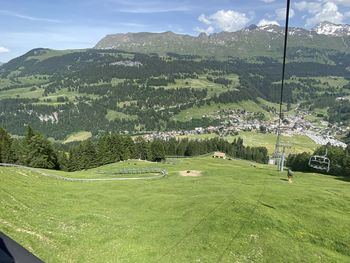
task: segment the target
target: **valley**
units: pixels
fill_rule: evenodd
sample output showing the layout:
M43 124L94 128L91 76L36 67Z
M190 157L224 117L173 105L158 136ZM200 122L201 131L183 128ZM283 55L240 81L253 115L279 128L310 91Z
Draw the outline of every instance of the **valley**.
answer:
M3 2L0 11L0 61L0 91L0 262L180 262L316 262L349 262L350 256L350 23L349 1L285 1L266 0L236 1L92 1L77 1ZM29 261L30 252L38 258Z
M211 126L240 131L242 127L235 128L229 117L229 112L233 110L243 110L251 122L256 118L254 130L264 126L268 132L274 132L277 118L280 62L271 58L257 56L254 63L238 58L219 59L195 56L178 55L170 53L165 56L110 50L79 50L59 51L44 49L36 49L2 66L0 72L1 125L14 135L24 135L26 125L31 125L37 130L56 140L62 140L71 134L84 130L95 136L112 131L140 134L152 131L189 131L199 127L204 129ZM344 55L340 61L336 60L332 65L306 62L290 62L287 66L289 70L285 94L285 115L292 119L302 113L309 126L315 126L314 130L326 128L326 132L318 135L340 138L346 136L349 125L346 104L350 95L349 72L342 64L350 59L350 55ZM247 125L251 125L248 120L244 120Z

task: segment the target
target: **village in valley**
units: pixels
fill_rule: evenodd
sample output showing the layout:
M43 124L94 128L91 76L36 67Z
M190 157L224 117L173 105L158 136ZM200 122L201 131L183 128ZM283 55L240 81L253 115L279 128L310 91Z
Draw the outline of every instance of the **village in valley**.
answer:
M203 115L203 117L208 117L220 121L220 126L197 127L193 130L161 131L150 132L143 135L144 139L149 140L159 139L166 140L183 136L191 136L209 134L215 134L222 137L239 135L240 132L247 132L266 133L277 134L279 122L277 114L270 120L266 120L263 114L237 109L230 110L221 110L209 115ZM285 115L281 124L281 133L286 136L303 135L309 137L316 145L325 145L329 144L335 146L346 148L346 144L336 138L346 134L350 131L350 127L340 124L331 124L325 120L311 121L308 119L312 114L305 110L296 109L294 113Z

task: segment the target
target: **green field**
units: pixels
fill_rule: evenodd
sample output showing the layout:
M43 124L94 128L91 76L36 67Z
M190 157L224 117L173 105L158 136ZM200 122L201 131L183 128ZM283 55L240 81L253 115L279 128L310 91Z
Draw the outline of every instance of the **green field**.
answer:
M115 111L113 110L107 110L106 118L110 121L112 121L118 119L132 120L136 120L138 117L135 115L128 115L122 112Z
M245 110L249 112L253 112L258 113L260 112L264 114L266 119L270 119L273 115L262 108L261 104L253 101L248 100L235 103L223 104L217 103L203 106L199 107L195 107L188 109L184 110L172 117L173 120L180 121L188 121L192 119L201 118L205 115L209 115L222 110L229 110L240 109Z
M44 89L36 88L35 90L31 90L31 88L27 87L29 88L20 88L12 89L4 91L0 91L0 99L19 98L39 98L43 96Z
M243 138L244 145L252 147L266 147L270 155L274 152L276 140L276 135L269 133L243 132L239 132L239 135L235 136L228 136L222 137L231 142L235 139L239 138ZM281 143L290 145L292 147L286 150L286 154L293 153L312 152L318 147L311 139L303 135L285 136L281 135ZM213 138L219 136L216 134L198 134L200 135L195 135L179 136L179 138L200 139L208 139Z
M329 85L329 87L334 88L341 88L350 82L343 77L335 77L329 76L327 77L293 77L287 80L286 79L286 83L302 83L303 80L313 80L321 82L319 84L315 84L315 87L322 88L320 89L325 88ZM276 82L273 84L278 84L281 82Z
M91 132L84 131L80 131L69 135L70 136L67 136L63 142L64 143L68 143L78 141L83 141L88 139L92 137L92 136Z
M26 60L30 60L33 59L41 61L57 56L61 56L66 55L70 53L77 52L82 52L86 51L84 49L76 50L68 50L70 49L64 50L58 50L48 49L43 51L42 51L35 55L26 57Z
M261 133L246 132L242 132L236 137L241 137L243 140L245 145L258 147L262 146L267 148L269 153L272 154L274 150L276 141L276 135L268 133L265 134ZM303 135L285 136L281 135L281 143L287 144L291 146L291 148L285 150L287 154L291 153L312 152L318 147L311 139ZM234 138L230 138L231 140Z
M243 161L203 158L173 159L164 164L132 161L109 165L92 170L72 173L54 172L60 175L77 178L102 176L98 171L107 173L121 168L160 167L168 170L169 175L163 179L149 181L79 182L69 182L46 177L37 172L21 168L0 168L0 229L46 262L317 262L350 262L350 218L347 213L350 209L350 182L344 179L324 175L296 173L293 184L288 184L285 174L277 173L273 167ZM178 171L197 170L203 172L201 177L180 177Z
M182 88L187 87L197 89L207 89L208 93L208 98L214 96L215 94L218 95L230 89L232 89L236 87L239 87L239 76L235 74L229 74L224 77L232 81L232 84L228 87L224 87L223 85L212 82L208 80L206 75L201 75L196 79L189 78L183 79L176 79L175 83L173 84L168 84L165 88L169 89L174 88Z
M0 90L0 99L19 98L27 98L32 99L36 98L40 101L33 104L38 105L38 104L45 105L59 105L67 102L57 102L57 97L65 97L71 102L75 102L78 97L87 97L90 99L95 99L99 96L91 94L81 93L70 91L66 88L61 89L55 92L48 95L44 96L44 88L37 88L36 85L22 88L16 88L8 90ZM35 88L34 91L30 89Z

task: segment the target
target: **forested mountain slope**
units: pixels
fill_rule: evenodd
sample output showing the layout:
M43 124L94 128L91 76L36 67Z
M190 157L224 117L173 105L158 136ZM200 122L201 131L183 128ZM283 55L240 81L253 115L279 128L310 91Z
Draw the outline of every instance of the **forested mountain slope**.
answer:
M281 68L278 46L271 46L277 56L255 56L240 58L232 56L224 58L203 56L191 54L162 53L162 47L158 47L159 54L133 52L111 49L65 50L35 49L0 66L0 124L13 134L22 135L27 124L31 124L36 130L57 139L63 139L70 133L83 130L90 131L95 135L106 131L141 132L155 130L192 129L199 126L220 125L220 121L205 114L213 109L228 108L242 101L249 101L256 105L254 111L262 114L261 118L268 118L275 114L277 107L270 106L279 99ZM285 95L284 100L288 103L302 104L307 108L328 107L330 121L348 121L349 114L345 104L336 100L337 96L347 97L350 93L349 83L350 75L350 54L335 50L338 46L331 44L332 50L308 47L298 48L291 46L288 58ZM180 117L183 112L189 109L205 113L196 117L184 119ZM179 36L166 32L166 38L170 40ZM235 49L224 43L222 47L230 49L234 53ZM268 33L260 29L262 36ZM319 35L320 39L329 36ZM222 36L228 35L223 31Z

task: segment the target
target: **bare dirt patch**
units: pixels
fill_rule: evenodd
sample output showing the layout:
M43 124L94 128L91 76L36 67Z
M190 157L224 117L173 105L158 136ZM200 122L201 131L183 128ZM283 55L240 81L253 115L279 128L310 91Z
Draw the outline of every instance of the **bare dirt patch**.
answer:
M180 176L193 177L197 177L202 175L202 172L201 171L193 170L188 170L184 171L180 171L179 174Z

